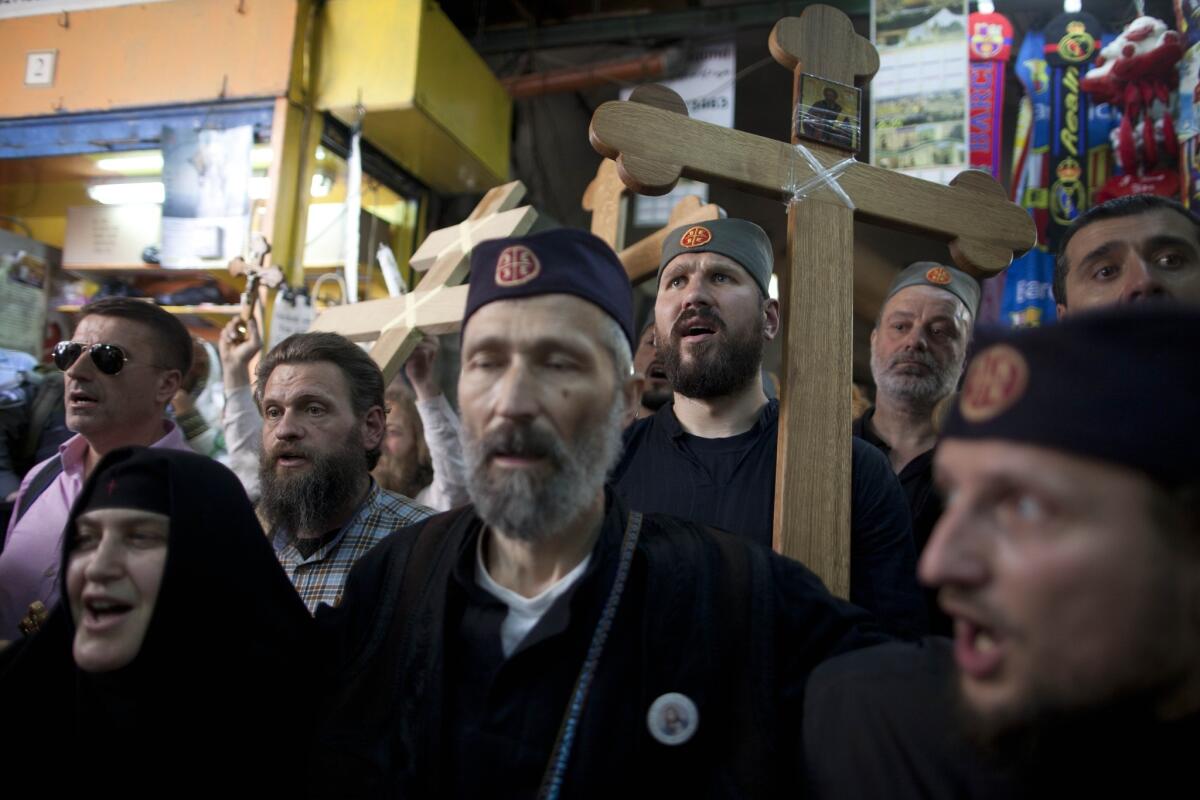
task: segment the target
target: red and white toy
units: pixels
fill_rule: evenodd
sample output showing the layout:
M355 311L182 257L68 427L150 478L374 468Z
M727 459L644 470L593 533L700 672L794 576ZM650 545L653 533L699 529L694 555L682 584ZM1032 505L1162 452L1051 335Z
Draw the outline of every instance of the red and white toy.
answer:
M1130 193L1133 186L1143 189L1153 185L1155 194L1178 195L1178 179L1174 167L1179 151L1170 104L1170 95L1178 80L1175 66L1183 55L1182 37L1158 19L1142 16L1130 23L1118 37L1100 51L1094 68L1087 72L1079 86L1098 101L1112 104L1122 109L1122 122L1111 134L1118 168L1124 174L1108 181L1097 193L1096 202Z

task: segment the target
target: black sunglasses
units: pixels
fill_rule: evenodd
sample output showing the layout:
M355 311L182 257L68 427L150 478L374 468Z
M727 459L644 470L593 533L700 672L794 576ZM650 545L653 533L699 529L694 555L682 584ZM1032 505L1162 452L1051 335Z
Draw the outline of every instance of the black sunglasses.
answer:
M62 371L68 370L78 359L85 349L89 352L93 362L99 371L107 375L117 375L130 359L123 349L116 345L99 343L89 345L84 343L69 341L62 341L57 344L52 351L52 355L55 365Z

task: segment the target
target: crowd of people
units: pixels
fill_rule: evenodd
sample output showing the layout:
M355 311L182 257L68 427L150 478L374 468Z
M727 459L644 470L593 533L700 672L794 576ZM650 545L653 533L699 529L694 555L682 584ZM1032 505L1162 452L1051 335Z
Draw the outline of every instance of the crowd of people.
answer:
M72 337L55 348L68 439L21 478L0 557L0 734L12 787L114 789L135 796L249 791L332 797L610 797L614 796L1000 798L1110 792L1157 795L1193 783L1189 756L1200 743L1200 432L1189 420L1200 403L1200 223L1177 202L1138 195L1092 208L1066 232L1055 269L1061 323L1019 332L976 326L980 285L952 266L922 261L899 271L870 334L874 402L846 433L852 464L849 598L835 598L806 566L771 550L779 413L763 384L763 347L780 333L780 306L767 292L775 251L761 227L733 218L680 227L664 242L652 320L636 327L631 287L615 252L591 234L563 228L474 246L454 411L437 382L437 340L423 341L392 385L361 347L334 333L294 334L263 354L257 328L221 334L224 464L199 452L172 400L192 390L194 344L179 321L153 304L114 297L85 306Z

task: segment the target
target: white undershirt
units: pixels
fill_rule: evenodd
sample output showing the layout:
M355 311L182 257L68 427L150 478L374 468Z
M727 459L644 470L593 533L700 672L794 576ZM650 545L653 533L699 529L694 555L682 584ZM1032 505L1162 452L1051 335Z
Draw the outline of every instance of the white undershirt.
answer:
M531 598L527 598L497 583L488 572L483 557L483 544L486 532L478 536L475 576L476 584L505 604L508 610L500 630L503 656L507 659L557 599L573 586L585 572L591 557L591 552L572 570L543 592Z

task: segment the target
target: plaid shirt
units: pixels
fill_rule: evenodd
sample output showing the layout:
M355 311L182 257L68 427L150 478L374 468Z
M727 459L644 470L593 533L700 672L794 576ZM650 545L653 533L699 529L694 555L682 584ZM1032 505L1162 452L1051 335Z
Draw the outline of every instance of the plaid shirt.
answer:
M372 480L372 486L367 498L350 522L330 541L306 558L294 545L291 537L279 531L272 531L271 537L276 556L310 612L315 613L319 603L337 606L341 601L343 587L353 564L377 543L394 531L429 517L434 511L413 501L402 495L383 490Z

